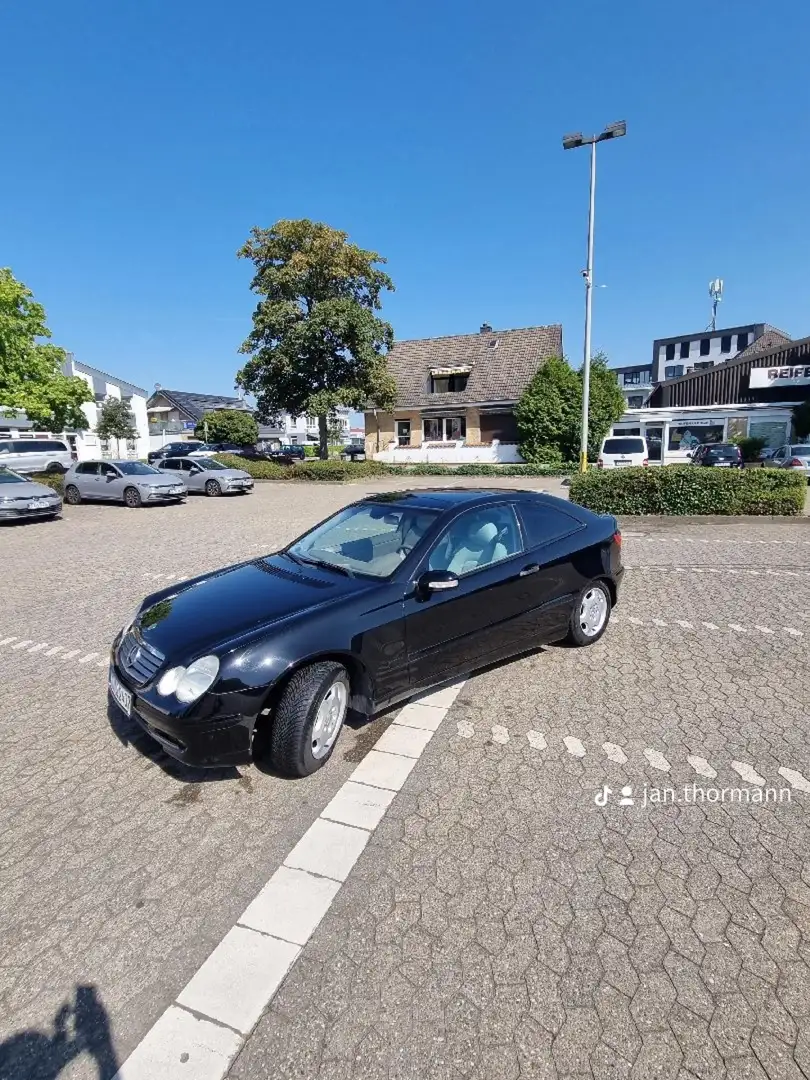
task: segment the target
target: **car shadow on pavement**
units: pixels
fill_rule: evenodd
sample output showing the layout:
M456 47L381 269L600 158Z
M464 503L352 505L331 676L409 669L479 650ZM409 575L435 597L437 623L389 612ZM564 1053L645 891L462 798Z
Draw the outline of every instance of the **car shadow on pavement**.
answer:
M118 741L124 746L131 746L158 767L171 778L183 784L196 784L241 779L241 774L235 766L200 768L186 765L169 755L156 740L149 735L133 720L125 716L112 699L108 696L107 715L110 726Z
M86 1053L95 1065L97 1080L111 1080L119 1068L107 1012L94 985L76 985L75 999L65 1002L54 1015L51 1032L29 1029L18 1031L0 1043L0 1076L5 1080L54 1080L70 1067L73 1061Z

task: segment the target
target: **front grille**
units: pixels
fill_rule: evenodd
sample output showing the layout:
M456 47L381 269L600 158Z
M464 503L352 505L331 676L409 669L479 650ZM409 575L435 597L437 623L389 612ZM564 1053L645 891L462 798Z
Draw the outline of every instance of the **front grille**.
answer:
M161 653L138 638L131 632L126 635L119 649L119 661L124 671L136 685L143 686L152 680L166 658Z

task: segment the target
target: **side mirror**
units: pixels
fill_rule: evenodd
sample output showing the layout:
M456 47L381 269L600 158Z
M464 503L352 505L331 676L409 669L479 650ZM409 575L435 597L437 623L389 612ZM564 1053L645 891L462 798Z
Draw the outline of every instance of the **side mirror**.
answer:
M693 456L693 455L692 451L688 451L686 454L686 459L691 460Z
M435 592L457 588L459 584L458 576L450 571L429 570L421 575L417 583L417 590L424 598Z

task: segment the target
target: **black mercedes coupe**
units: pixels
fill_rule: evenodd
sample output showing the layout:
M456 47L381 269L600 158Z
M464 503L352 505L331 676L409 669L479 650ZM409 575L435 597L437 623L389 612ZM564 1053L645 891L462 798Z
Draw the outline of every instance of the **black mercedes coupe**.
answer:
M623 574L620 533L616 520L540 492L453 488L375 494L349 505L280 551L170 586L147 597L113 643L109 679L110 697L174 757L195 766L243 764L260 755L286 776L305 776L325 765L348 714L368 717L423 690L546 643L564 640L579 646L592 644L604 634Z

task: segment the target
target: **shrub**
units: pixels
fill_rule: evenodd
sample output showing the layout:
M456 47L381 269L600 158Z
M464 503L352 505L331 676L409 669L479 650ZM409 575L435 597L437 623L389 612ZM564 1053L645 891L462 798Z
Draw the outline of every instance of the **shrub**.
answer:
M222 453L215 455L216 459L229 468L241 469L256 479L285 479L291 468L271 461L257 460L249 460L237 455Z
M217 459L229 467L242 469L256 479L290 480L297 481L333 481L337 482L381 476L423 475L436 476L486 476L490 477L517 476L535 477L568 475L578 467L575 463L556 465L500 465L471 463L457 466L433 463L396 465L371 460L358 462L346 461L336 458L327 460L311 459L297 462L291 466L284 466L274 462L246 460L238 456L223 453L215 455Z
M311 444L304 444L304 450L305 458L309 459L317 457L317 449L315 445Z
M569 494L572 501L597 512L617 514L707 515L796 515L803 511L807 486L804 475L785 470L769 469L722 469L675 466L610 470L592 470L572 477Z
M31 480L49 487L56 491L62 496L64 492L64 479L63 474L57 473L44 473L42 474L33 474L30 478Z
M760 452L765 446L767 440L757 437L742 437L736 441L745 462L753 462L758 460L758 456Z

